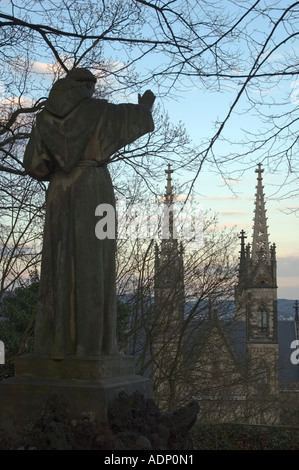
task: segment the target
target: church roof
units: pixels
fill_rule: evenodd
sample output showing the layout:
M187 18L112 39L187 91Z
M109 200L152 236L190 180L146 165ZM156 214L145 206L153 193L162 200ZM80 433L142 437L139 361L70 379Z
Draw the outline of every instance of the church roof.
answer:
M295 321L282 320L278 322L278 343L279 365L279 382L299 382L299 364L292 364L290 359L291 353L295 350L290 348L291 343L296 339ZM244 321L235 322L224 320L219 320L219 331L221 331L227 341L229 338L229 350L234 350L234 355L239 361L241 366L245 363L246 357L246 322ZM207 333L212 330L206 324L205 328Z
M245 321L239 321L237 322L233 322L227 325L227 334L229 335L231 343L236 355L242 362L245 361L246 355L246 325Z
M201 354L216 323L219 334L221 334L228 348L228 353L236 359L240 363L240 367L245 364L246 356L246 321L232 321L232 319L217 319L213 316L209 324L209 319L201 320L195 329L193 324L186 332L186 336L190 335L188 343L190 348L190 341L194 340L194 336L197 331L198 339L195 343L195 349L191 357L193 361ZM292 364L290 359L291 355L294 350L290 347L292 342L297 338L296 334L295 321L289 320L278 320L277 324L278 330L279 372L279 382L285 382L292 383L299 382L299 364ZM137 341L139 347L137 347L136 355L138 358L144 348L144 337L141 331ZM148 350L148 361L150 358L150 354ZM150 375L150 368L146 373Z
M291 343L296 339L295 321L282 320L278 322L278 343L279 365L279 382L299 382L299 364L292 364L290 359L291 353L295 350L290 348ZM227 331L230 336L232 346L236 351L237 355L243 360L245 360L246 350L246 322L236 322L236 325L227 325Z

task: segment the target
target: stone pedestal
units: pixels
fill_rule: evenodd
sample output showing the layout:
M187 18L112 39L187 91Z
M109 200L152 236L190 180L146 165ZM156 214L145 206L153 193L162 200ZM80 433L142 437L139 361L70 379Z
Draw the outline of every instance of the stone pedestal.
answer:
M68 357L67 359L55 360L45 357L36 357L32 355L25 355L18 358L15 363L15 373L14 377L4 380L0 384L0 427L16 432L21 431L26 423L36 419L40 414L43 407L50 396L58 395L66 399L69 405L69 413L72 419L79 419L83 413L92 413L99 425L107 425L107 414L109 403L118 396L119 392L124 391L128 394L139 391L146 397L152 397L151 380L135 374L135 357L119 355L88 358Z

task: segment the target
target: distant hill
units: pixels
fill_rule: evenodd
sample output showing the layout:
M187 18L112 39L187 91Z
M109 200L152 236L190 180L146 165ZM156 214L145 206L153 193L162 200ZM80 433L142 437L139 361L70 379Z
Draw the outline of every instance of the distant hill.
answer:
M278 316L278 320L294 320L295 314L294 306L295 302L294 300L282 299L278 299L277 304ZM225 301L227 311L233 313L235 305L233 301ZM132 295L120 295L119 299L126 303L132 299ZM189 308L192 308L194 302L188 302ZM3 298L4 299L7 294L5 291ZM1 307L0 309L0 317L1 315Z
M277 302L277 316L279 321L284 320L294 320L295 316L295 312L294 307L295 302L294 300L282 299L278 299ZM233 313L235 306L235 305L233 301L231 301L231 305L230 306L230 302L226 302L229 307L228 310L232 311Z
M295 302L294 300L282 299L278 299L277 304L277 311L278 315L277 316L279 321L284 320L294 320L295 316L295 312L294 307ZM222 305L228 313L228 318L230 318L230 315L233 315L235 310L235 305L234 301L229 301L225 300L227 301L222 302ZM189 308L192 308L193 304L192 302L188 302Z
M278 320L294 320L295 316L295 312L294 307L295 302L294 300L282 299L278 299L277 305L278 315Z

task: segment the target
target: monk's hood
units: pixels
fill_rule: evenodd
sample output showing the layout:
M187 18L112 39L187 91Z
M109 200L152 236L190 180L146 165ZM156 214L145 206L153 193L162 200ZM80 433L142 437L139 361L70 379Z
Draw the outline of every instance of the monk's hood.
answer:
M65 78L58 80L53 86L51 90L48 98L45 105L46 110L60 118L64 118L68 114L83 100L90 97L90 91L81 83L71 79Z

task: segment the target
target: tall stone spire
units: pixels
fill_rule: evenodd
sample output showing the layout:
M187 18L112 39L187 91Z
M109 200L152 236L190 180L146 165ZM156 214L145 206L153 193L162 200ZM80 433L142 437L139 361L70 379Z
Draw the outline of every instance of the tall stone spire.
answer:
M156 245L155 258L155 307L153 311L153 325L151 329L151 350L156 397L161 405L172 408L172 401L164 401L174 398L173 389L178 371L182 367L183 353L180 341L180 335L184 319L185 296L184 291L184 275L183 248L178 242L175 231L174 216L174 208L175 196L173 189L171 176L174 171L169 163L165 171L167 178L166 191L163 198L162 238L160 246Z
M276 264L276 245L269 246L268 237L268 230L263 189L262 178L263 169L259 163L256 170L257 180L252 244L245 247L245 239L243 230L240 235L241 243L240 260L239 281L236 287L235 294L236 309L238 314L238 320L245 321L246 329L246 350L247 372L247 398L254 397L254 403L258 403L257 397L276 395L278 390L278 343L277 320L277 287ZM257 413L252 422L257 423L264 419L264 403ZM273 414L273 420L277 419L277 415Z
M266 260L270 264L270 249L268 239L267 222L265 205L263 189L262 178L262 174L264 170L261 168L261 164L259 162L258 167L255 171L258 175L257 178L256 195L254 217L253 235L252 246L252 258L253 262L257 261L262 258Z

